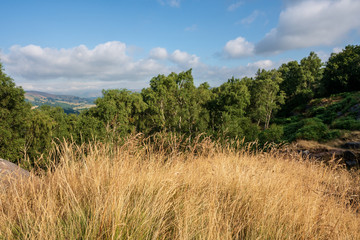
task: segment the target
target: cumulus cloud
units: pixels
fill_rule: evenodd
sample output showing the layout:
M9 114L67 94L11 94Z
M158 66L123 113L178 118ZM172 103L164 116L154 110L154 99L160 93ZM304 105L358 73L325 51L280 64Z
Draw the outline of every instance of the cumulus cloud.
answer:
M286 8L280 14L278 26L270 31L256 46L256 53L278 53L282 51L299 48L323 45L331 45L340 41L346 37L348 33L355 29L359 30L360 26L359 16L360 8L360 1L356 0L298 0L294 1L286 0L285 3Z
M338 47L334 47L336 48L333 48L332 52L337 54L338 53L342 52L342 48Z
M242 37L241 37L236 38L236 39L228 41L223 49L224 56L227 58L238 58L247 57L253 55L254 51L254 44L250 42L246 41L246 39Z
M229 11L233 11L240 7L242 4L243 6L243 2L241 1L234 3L228 6L227 10Z
M274 63L270 60L261 60L256 62L250 63L249 62L247 66L253 69L262 69L271 70L269 69L274 68Z
M115 78L121 78L132 72L137 68L137 75L140 76L148 74L147 69L149 64L155 71L162 69L162 65L154 63L151 59L135 61L126 53L127 48L125 43L117 42L108 42L106 43L97 45L94 49L88 49L86 46L82 45L69 49L63 49L43 48L39 46L31 45L23 47L19 46L14 46L10 48L10 53L4 56L3 60L9 71L18 76L33 80L38 80L60 78L79 78L91 80L92 79L111 80ZM138 80L135 76L133 80Z
M35 90L55 93L70 94L86 96L100 94L101 89L113 89L117 88L138 89L148 86L150 79L159 74L163 74L167 75L171 72L180 72L192 68L196 85L207 80L212 86L217 86L233 76L237 78L241 78L245 76L254 76L258 68L263 68L268 69L276 66L269 60L259 61L242 66L230 67L223 67L213 66L202 63L197 55L180 50L176 50L170 53L164 48L159 47L151 49L148 55L136 60L128 52L128 48L126 44L121 42L107 42L90 49L83 45L67 49L46 48L33 45L23 46L13 46L6 54L0 52L0 58L3 63L7 74L14 78L16 84L22 86L26 90Z
M157 47L158 48L153 48L150 52L150 58L159 59L166 59L168 56L167 50L165 48Z
M176 50L170 54L165 48L158 47L151 49L148 55L136 60L129 53L129 48L125 43L115 41L97 45L92 50L83 45L67 49L46 48L34 45L23 46L12 46L7 54L1 53L0 59L4 64L7 73L14 78L17 84L21 85L28 90L38 90L54 92L66 92L70 93L76 91L93 91L105 88L124 88L135 89L146 87L151 78L159 74L168 74L173 71L178 72L186 70L190 68L196 68L200 69L204 65L198 56L180 50Z
M270 60L261 60L255 62L249 63L246 65L241 65L233 67L229 67L223 66L224 67L212 66L208 66L200 71L194 71L194 78L209 82L211 86L218 86L223 83L229 79L233 76L240 79L244 77L254 77L256 74L258 69L264 69L268 70L279 67L283 62L273 62Z
M200 58L197 56L193 54L194 55L190 55L189 53L178 50L175 50L171 55L169 59L175 63L181 66L188 67L196 67L200 65Z

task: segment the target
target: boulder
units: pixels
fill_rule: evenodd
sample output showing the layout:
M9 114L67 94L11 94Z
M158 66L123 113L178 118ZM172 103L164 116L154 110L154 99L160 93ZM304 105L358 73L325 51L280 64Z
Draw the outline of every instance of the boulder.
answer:
M356 155L351 151L347 150L348 151L344 151L343 156L343 158L347 167L349 168L358 167L359 165L359 163Z
M9 184L14 181L16 181L22 179L26 179L30 177L30 172L25 170L21 168L17 165L6 160L0 158L0 184Z
M360 149L360 142L348 142L344 144L343 147L343 148L348 149Z

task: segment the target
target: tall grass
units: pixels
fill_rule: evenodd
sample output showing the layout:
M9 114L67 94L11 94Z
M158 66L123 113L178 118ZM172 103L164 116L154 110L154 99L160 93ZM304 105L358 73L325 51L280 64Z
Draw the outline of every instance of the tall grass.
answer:
M159 139L155 142L138 135L128 139L122 146L113 146L96 143L79 146L66 142L59 145L54 153L57 157L57 163L39 176L15 182L0 193L0 236L4 239L360 239L359 190L359 177L341 168L326 166L305 160L298 156L283 156L276 151L254 154L244 148L237 150L218 145L206 138L196 141L185 151L179 151L179 142L175 138Z

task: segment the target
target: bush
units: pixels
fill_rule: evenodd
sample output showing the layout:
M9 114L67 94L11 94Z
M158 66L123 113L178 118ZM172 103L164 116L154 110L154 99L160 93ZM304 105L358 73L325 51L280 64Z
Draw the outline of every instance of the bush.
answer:
M327 133L325 137L326 140L331 140L337 138L341 136L341 131L338 130L338 129L335 129L327 131Z
M284 133L284 129L283 126L275 125L277 124L272 124L269 128L263 131L259 134L259 140L261 144L268 142L280 143L282 139Z
M336 119L333 123L331 127L334 128L338 129L353 130L360 130L360 121L348 116L346 117L342 117L338 119Z
M325 138L327 134L328 130L328 127L318 118L312 118L308 119L305 119L301 122L303 122L303 126L296 132L296 139L314 140L319 141Z

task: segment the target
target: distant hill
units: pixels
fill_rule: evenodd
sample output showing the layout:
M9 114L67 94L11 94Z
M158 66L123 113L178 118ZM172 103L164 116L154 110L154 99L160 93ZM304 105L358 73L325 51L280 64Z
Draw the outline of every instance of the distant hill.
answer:
M26 91L25 95L26 101L30 102L30 103L36 108L42 105L48 105L56 107L62 107L66 113L76 113L74 114L80 113L81 110L87 109L95 106L94 101L97 98L83 98L75 96L69 95L57 95L43 92L35 91Z

